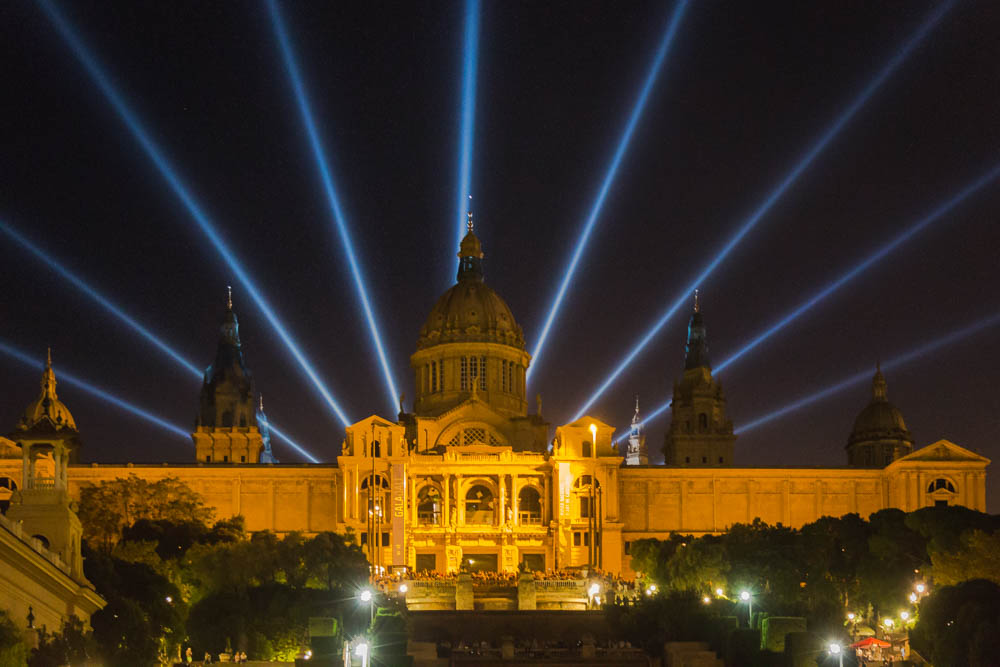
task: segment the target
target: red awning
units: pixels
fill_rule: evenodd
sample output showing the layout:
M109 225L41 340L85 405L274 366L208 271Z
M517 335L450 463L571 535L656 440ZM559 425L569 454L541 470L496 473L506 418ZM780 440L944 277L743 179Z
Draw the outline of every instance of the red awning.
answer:
M873 647L888 648L893 645L889 642L874 637L870 637L850 645L851 648L871 648Z

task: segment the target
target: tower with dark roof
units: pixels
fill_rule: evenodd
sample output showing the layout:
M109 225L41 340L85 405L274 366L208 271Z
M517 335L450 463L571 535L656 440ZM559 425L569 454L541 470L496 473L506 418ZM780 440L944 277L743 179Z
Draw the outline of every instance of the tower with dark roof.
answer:
M913 439L905 424L901 412L887 400L887 383L878 365L872 381L872 399L856 419L846 447L848 456L848 464L853 467L883 467L912 452L913 446Z
M674 384L671 424L665 437L664 450L666 464L670 466L693 467L717 467L733 465L733 448L736 436L733 432L733 426L726 413L726 399L720 382L713 378L708 352L707 331L696 291L694 305L688 328L683 375Z
M262 436L258 427L253 377L244 362L237 318L233 310L230 292L222 324L214 362L206 368L200 396L200 406L193 437L198 461L212 463L258 463L263 447Z

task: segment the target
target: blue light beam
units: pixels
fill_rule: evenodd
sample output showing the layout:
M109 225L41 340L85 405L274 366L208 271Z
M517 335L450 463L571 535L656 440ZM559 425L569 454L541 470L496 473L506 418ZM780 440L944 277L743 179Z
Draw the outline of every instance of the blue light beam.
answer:
M908 363L947 345L953 344L1000 323L1000 311L982 320L925 343L881 364L882 369L890 370ZM744 433L789 413L807 406L832 395L855 384L872 377L871 368L854 374L813 393L785 405L769 413L751 420L736 432Z
M466 0L465 7L464 34L462 68L462 81L460 97L460 126L456 205L456 221L457 239L455 249L459 246L466 231L466 197L471 195L471 167L473 158L478 64L478 52L480 28L480 0ZM449 285L453 278L453 272L449 264Z
M83 293L113 315L194 376L200 378L203 374L197 367L175 350L160 339L146 327L127 314L118 306L103 296L92 286L68 269L60 262L36 245L7 223L0 219L0 231L7 235Z
M148 342L165 354L199 381L203 379L203 373L198 367L153 333L145 326L129 315L119 306L101 294L98 290L28 239L6 222L0 220L0 230L30 252L80 291L141 336ZM294 449L313 462L317 462L311 454L286 435L270 424L272 432Z
M538 367L541 354L567 290L598 218L607 195L613 183L619 166L629 145L632 136L645 107L649 95L665 60L687 6L688 0L678 0L654 59L637 99L608 169L589 213L570 259L566 272L560 284L532 355L532 362L527 372L528 376Z
M909 55L954 4L956 0L950 0L939 5L922 24L905 45L900 49L841 113L759 206L744 222L718 253L682 291L673 303L638 342L579 410L573 420L580 418L589 408L614 382L671 318L683 304L687 303L692 292L704 282L728 255L786 192L884 82L906 59Z
M767 328L712 370L715 374L719 373L772 336L778 333L817 304L908 241L928 226L944 216L970 196L1000 176L1000 164L998 164L947 200L940 204L925 216L819 291ZM643 425L651 421L670 408L672 402L668 400L643 419ZM615 441L619 442L627 437L627 432Z
M135 416L152 423L186 440L190 440L190 434L183 429L154 414L81 379L64 370L60 369L57 376L58 380L78 388ZM12 358L28 366L38 370L44 369L43 363L25 352L5 342L0 341L0 351Z
M714 372L719 373L772 336L780 331L811 308L884 258L933 223L945 215L971 195L995 179L1000 175L1000 164L998 164L897 236L825 287L810 297L775 323L766 329L715 368Z
M310 462L315 464L320 462L319 460L295 442L287 435L281 431L268 419L268 427L271 433L281 438L282 440Z
M39 0L40 4L63 38L147 155L196 222L200 230L205 234L258 307L306 376L310 380L327 404L345 426L351 424L343 410L307 359L290 332L286 329L208 217L132 110L126 103L98 62L51 0Z
M276 35L303 122L306 128L311 149L343 249L347 257L350 270L375 350L381 366L392 409L396 408L399 395L381 338L374 310L369 298L361 268L357 258L344 213L334 183L330 167L314 119L308 96L295 57L285 23L275 0L268 0L268 6Z

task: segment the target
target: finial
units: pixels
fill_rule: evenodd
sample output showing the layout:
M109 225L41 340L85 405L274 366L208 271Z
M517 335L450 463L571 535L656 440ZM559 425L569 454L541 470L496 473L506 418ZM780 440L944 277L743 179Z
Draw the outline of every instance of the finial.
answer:
M232 290L231 285L227 285L227 309L232 311Z
M468 195L469 203L469 209L467 213L467 232L472 234L473 230L473 214L471 210L472 200L472 194Z
M47 368L51 368L52 364L51 347L47 347L47 357L46 366Z
M639 413L639 396L637 393L635 396L635 414L638 415Z
M694 291L694 312L699 312L700 308L699 303L699 289L696 288Z
M263 401L262 394L263 393L259 394L259 410L262 414L264 409L263 406Z

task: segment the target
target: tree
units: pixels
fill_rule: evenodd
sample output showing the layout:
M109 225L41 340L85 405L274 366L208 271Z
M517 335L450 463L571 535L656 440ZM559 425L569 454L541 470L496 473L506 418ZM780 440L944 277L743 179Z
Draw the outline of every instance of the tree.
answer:
M191 522L205 523L211 520L213 511L204 506L202 497L176 477L168 477L151 483L131 473L128 477L105 481L82 488L78 513L84 529L84 537L96 547L108 552L122 536L123 529L143 519L152 520L164 520L180 524Z
M996 664L996 654L998 635L997 609L1000 609L1000 585L988 580L971 580L952 586L939 587L922 601L919 618L910 635L912 645L926 658L935 664L959 667Z
M0 610L0 665L12 667L25 667L27 658L28 649L23 640L23 634L4 610Z
M97 656L98 648L91 631L86 631L82 622L74 616L67 619L59 633L48 633L43 630L39 635L39 645L33 649L27 663L29 667L61 667L68 664L74 667L85 665L89 660Z
M973 579L985 579L1000 584L1000 530L990 534L980 530L973 530L963 533L953 550L929 547L932 565L932 573L935 583L945 585L952 585Z

